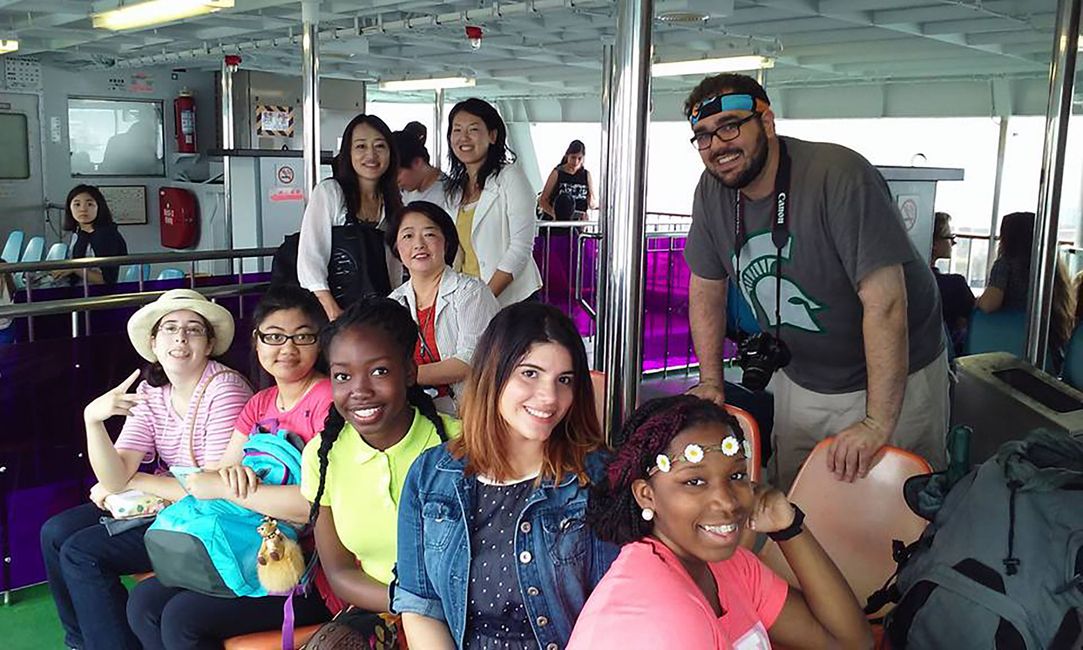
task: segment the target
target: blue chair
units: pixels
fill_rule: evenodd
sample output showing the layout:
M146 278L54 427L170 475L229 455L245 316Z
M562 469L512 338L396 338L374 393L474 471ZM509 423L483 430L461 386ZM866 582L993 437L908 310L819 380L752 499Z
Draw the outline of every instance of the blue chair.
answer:
M991 352L1006 352L1022 358L1025 352L1026 313L1019 310L1000 310L990 313L975 309L971 317L967 338L964 348L965 354L975 354Z
M140 270L142 271L142 278L149 281L151 268L150 264L141 265L126 265L122 267L119 278L119 282L139 282Z
M36 236L29 240L20 260L22 262L41 262L44 251L44 237Z
M173 268L166 268L159 273L156 279L158 280L179 279L183 279L185 276L184 272L179 269Z
M63 242L57 242L50 247L45 258L46 261L56 261L65 260L67 253L67 244Z
M1065 348L1065 357L1062 372L1062 380L1077 389L1083 390L1083 327L1077 326L1074 331Z
M25 236L23 230L14 230L9 233L0 258L9 263L15 263L19 261L20 257L20 252L22 249Z

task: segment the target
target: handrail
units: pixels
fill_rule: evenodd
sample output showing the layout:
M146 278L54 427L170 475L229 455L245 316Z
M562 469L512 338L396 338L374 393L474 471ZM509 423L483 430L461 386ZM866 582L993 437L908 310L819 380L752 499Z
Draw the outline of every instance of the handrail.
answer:
M0 318L30 317L139 306L153 301L165 293L165 290L56 300L33 303L19 303L0 306ZM269 281L254 283L202 287L197 290L207 298L217 298L265 291L270 285Z
M597 314L595 308L585 300L582 293L583 277L583 254L585 247L584 243L588 239L602 239L601 233L577 233L575 242L576 256L576 271L574 279L574 296L577 303L590 317L593 320L597 321Z
M564 227L597 228L600 223L596 220L573 220L565 221L543 220L538 220L537 225L538 229L549 228Z
M262 247L264 248L229 249L168 253L141 253L122 256L90 257L64 260L10 263L0 263L0 273L90 268L106 265L130 265L148 263L165 263L231 259L273 256L277 249L273 247Z

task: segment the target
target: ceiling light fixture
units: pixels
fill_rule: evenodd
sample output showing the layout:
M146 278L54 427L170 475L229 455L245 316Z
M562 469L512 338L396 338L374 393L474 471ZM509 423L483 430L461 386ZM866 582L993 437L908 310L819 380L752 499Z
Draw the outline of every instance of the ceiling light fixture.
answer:
M19 41L14 39L8 39L4 40L0 40L0 54L4 54L14 52L19 49Z
M741 56L678 61L652 64L651 73L653 77L660 77L711 74L771 68L774 66L774 60L770 58L756 55L757 56Z
M379 89L387 91L413 91L471 87L477 85L474 77L453 77L409 79L379 82Z
M133 4L125 4L114 9L93 14L92 19L93 27L107 29L116 31L166 23L234 7L234 0L149 0Z

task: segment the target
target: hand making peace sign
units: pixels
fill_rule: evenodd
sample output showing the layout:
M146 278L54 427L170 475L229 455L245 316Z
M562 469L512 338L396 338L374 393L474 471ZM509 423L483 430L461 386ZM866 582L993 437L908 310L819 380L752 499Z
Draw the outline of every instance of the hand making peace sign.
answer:
M131 409L144 400L144 396L127 393L128 389L138 380L141 371L137 369L118 385L97 398L87 405L84 411L84 418L86 422L103 422L115 415L127 416L131 415Z

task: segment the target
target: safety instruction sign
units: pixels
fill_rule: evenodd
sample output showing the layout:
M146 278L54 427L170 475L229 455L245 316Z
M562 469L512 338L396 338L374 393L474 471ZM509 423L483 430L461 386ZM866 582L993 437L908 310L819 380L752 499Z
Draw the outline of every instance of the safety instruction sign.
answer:
M294 137L294 108L290 106L257 105L256 112L257 134L265 136Z

